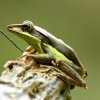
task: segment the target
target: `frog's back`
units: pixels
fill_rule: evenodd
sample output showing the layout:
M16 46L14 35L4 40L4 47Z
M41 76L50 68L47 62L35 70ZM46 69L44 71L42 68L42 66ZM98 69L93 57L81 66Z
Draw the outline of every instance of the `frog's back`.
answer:
M43 41L45 43L46 43L54 47L54 49L55 47L57 51L58 49L59 53L61 52L61 54L63 54L66 58L67 59L68 59L78 66L82 68L84 68L79 59L73 48L72 48L68 45L62 41L62 40L57 38L47 31L37 26L34 26L35 28L40 34L41 35L44 37L45 37L45 39L43 38L40 40Z

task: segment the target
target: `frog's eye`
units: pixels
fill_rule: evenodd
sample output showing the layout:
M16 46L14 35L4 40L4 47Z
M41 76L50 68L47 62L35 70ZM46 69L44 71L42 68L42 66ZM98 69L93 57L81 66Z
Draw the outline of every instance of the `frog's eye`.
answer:
M23 24L23 29L25 30L29 30L30 28L30 26L26 24Z
M28 32L32 32L34 30L34 26L32 22L30 21L24 21L22 25L23 30Z

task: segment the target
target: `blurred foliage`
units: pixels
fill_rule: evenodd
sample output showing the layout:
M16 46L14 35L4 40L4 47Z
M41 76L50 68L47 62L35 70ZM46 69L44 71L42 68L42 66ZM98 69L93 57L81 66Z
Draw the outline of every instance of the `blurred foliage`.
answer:
M72 91L73 99L74 100L85 100L89 100L87 99L94 100L100 100L99 90L100 80L100 75L99 73L100 69L99 65L100 55L99 50L100 52L100 44L99 46L100 40L100 1L98 0L8 0L0 0L0 29L6 33L9 36L24 50L28 45L21 39L15 36L8 32L7 31L5 27L9 24L17 23L21 23L25 20L30 20L34 22L37 25L47 30L52 33L56 36L62 39L68 44L75 49L84 65L87 69L89 75L86 80L89 88L88 90L84 90L80 88L76 88L76 89ZM16 49L1 33L0 35L0 62L1 70L6 61L11 60L15 60L16 58L17 57L21 55L21 52Z

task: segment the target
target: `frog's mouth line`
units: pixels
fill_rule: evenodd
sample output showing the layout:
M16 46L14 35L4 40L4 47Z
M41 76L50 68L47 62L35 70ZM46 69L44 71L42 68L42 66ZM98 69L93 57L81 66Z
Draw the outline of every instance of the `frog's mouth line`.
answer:
M7 26L7 30L11 32L12 33L13 33L18 36L24 38L24 36L28 37L32 37L33 36L28 33L29 32L23 31L22 24L12 24Z

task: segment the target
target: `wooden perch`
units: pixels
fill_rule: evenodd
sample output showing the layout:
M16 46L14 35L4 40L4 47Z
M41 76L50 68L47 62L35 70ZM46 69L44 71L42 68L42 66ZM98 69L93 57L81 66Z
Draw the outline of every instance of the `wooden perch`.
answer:
M59 70L53 66L40 63L39 65L35 60L30 58L26 56L22 56L22 57L17 58L17 60L13 61L8 61L4 66L4 70L1 75L0 80L0 100L71 100L70 87L70 86L57 76L53 76L53 74L55 74L59 73L60 70ZM31 50L30 51L28 48L27 53L30 53ZM24 53L26 53L25 51Z

